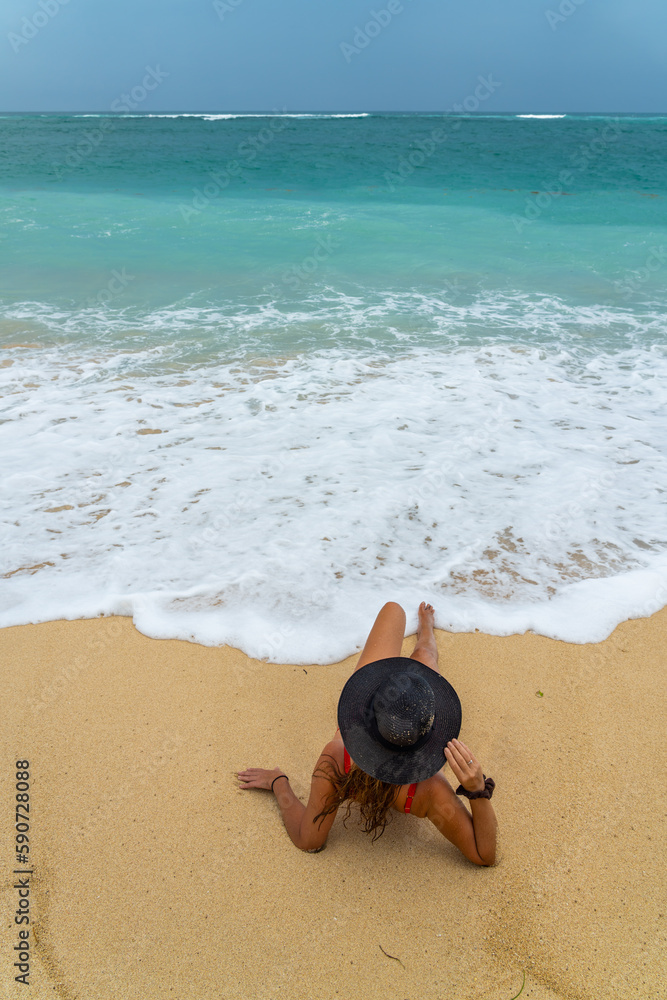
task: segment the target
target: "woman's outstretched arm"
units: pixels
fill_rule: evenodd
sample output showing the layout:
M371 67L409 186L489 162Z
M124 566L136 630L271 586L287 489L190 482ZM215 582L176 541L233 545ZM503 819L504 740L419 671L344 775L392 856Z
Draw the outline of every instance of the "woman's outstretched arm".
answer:
M314 819L322 810L328 797L334 788L326 777L317 773L335 750L333 742L325 747L318 761L311 782L310 796L306 806L297 798L281 768L268 769L250 768L237 773L240 789L259 789L270 790L273 781L273 793L277 801L285 827L294 845L303 851L314 851L323 847L335 818L335 812L323 818L322 822L314 823Z

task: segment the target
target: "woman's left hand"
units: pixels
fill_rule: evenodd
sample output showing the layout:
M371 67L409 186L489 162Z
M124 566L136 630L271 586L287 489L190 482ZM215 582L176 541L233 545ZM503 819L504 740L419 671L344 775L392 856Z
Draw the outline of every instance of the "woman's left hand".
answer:
M482 791L485 785L482 768L472 752L466 745L457 739L449 741L444 750L447 760L460 783L469 792Z
M271 790L271 784L273 780L284 772L281 768L277 767L273 769L251 768L236 773L239 783L240 789L251 789L255 788L260 789Z

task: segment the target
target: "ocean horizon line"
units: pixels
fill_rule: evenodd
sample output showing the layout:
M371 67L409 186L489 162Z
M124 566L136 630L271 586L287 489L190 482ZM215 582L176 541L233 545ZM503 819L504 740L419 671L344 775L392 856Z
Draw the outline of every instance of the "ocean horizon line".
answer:
M290 111L270 109L248 111L235 109L191 110L162 109L147 111L115 111L107 109L39 110L22 111L0 110L0 117L29 117L33 116L66 117L105 116L121 118L132 117L142 118L161 117L217 117L221 118L262 117L346 118L411 116L416 117L481 118L531 118L538 119L614 117L656 119L667 118L667 112L611 111L535 111L519 110L491 111L413 110L409 111L391 110L294 110Z

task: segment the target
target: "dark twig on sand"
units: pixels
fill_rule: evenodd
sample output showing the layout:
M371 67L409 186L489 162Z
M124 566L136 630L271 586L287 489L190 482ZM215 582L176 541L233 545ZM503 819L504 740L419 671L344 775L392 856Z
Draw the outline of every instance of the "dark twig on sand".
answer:
M383 954L387 957L398 962L405 970L405 967L401 959L394 956L389 955L382 947L380 944L379 947Z

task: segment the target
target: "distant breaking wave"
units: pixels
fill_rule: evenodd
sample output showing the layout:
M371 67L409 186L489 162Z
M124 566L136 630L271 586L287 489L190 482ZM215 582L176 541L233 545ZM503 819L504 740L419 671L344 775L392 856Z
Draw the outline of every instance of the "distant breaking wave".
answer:
M275 117L298 118L361 118L370 116L370 113L292 113L276 112L254 113L222 113L218 114L198 113L133 113L100 112L75 115L72 117L104 117L127 118L198 118L210 121L243 118L271 118Z

